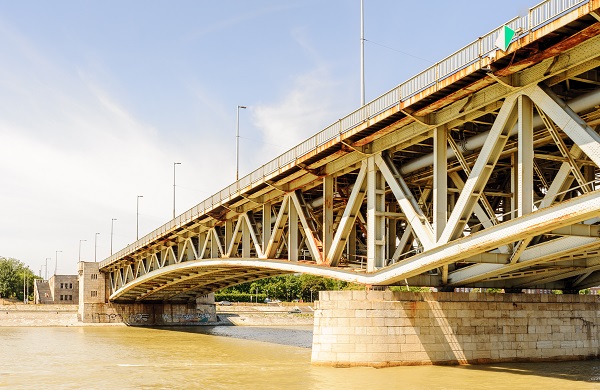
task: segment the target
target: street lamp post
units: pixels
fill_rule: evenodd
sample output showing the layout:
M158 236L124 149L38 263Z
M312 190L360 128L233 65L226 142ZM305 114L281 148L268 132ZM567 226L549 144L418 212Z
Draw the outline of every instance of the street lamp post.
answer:
M48 260L51 260L51 258L46 258L45 263L45 278L43 279L48 280Z
M140 239L139 238L139 199L143 197L142 195L138 195L137 198L136 218L136 240Z
M100 233L96 232L98 233L95 233L95 237L94 250L94 261L97 262L97 238Z
M239 105L237 106L236 125L236 179L234 180L238 181L239 177L239 111L241 107L241 109L245 109L248 107Z
M365 43L364 34L364 2L365 1L361 0L360 7L361 26L360 27L361 31L360 42L361 43L360 50L360 69L361 73L360 77L361 91L361 106L365 106L365 92L364 59L364 41Z
M86 242L88 240L82 239L84 240L79 240L79 249L78 260L80 263L81 259L81 244L82 242Z
M55 268L54 275L57 275L57 259L58 253L62 253L62 251L57 250L55 253Z
M116 218L112 218L111 221L111 232L110 249L110 253L112 256L113 252L113 239L114 225L114 221L118 220Z
M176 169L175 171L176 165L181 165L181 163L179 162L174 162L173 165L173 219L175 219L176 213L175 202L176 196L175 198L176 179L175 181L176 175Z

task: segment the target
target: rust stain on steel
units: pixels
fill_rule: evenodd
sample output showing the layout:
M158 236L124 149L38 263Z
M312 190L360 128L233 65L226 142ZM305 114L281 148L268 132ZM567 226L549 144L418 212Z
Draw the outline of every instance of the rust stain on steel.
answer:
M415 121L415 120L410 117L405 117L398 121L393 123L376 132L359 140L351 145L358 147L363 146L387 134L395 131Z
M494 75L500 77L509 75L536 64L544 60L558 55L565 51L574 47L583 42L600 34L600 23L596 23L556 44L513 65L494 72Z
M538 63L544 60L558 55L565 51L574 47L583 42L600 34L600 23L596 23L552 46L525 59L500 70L493 72L496 77L502 77L511 75ZM492 77L486 76L457 91L437 100L433 103L411 114L415 116L424 116L452 103L460 100L496 82ZM375 139L394 131L402 125L398 122L398 126L394 124L356 142L352 146L361 146L371 142ZM437 85L429 88L401 104L402 108L407 107L414 103L435 92L439 89ZM468 67L449 77L443 81L444 87L453 83L463 78L475 70ZM518 43L528 38L527 36L520 39ZM518 44L513 43L514 46L520 48ZM502 57L513 53L509 52ZM385 114L391 115L387 110Z

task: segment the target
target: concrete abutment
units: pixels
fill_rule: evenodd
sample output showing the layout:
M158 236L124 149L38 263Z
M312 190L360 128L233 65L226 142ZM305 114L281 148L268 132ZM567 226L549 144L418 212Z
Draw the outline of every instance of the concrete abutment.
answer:
M79 262L79 300L78 321L85 323L120 323L129 325L146 326L195 325L213 323L217 321L214 294L210 293L198 298L193 302L182 303L176 302L109 302L107 297L109 293L108 285L104 274L99 271L99 263L93 262Z
M400 293L388 291L321 291L315 313L312 355L312 364L343 367L354 366L368 366L381 367L403 365L458 364L477 364L498 362L592 359L600 357L600 297L595 295L448 293Z

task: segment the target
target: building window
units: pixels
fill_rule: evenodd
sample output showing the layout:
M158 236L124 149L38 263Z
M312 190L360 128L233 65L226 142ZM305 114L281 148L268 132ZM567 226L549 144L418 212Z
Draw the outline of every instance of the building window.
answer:
M73 287L72 283L69 283L69 289L72 289Z
M62 282L60 285L61 290L63 287L64 289L64 285Z
M91 291L91 297L97 297L97 291Z
M60 295L60 301L63 301L63 295Z
M92 280L96 280L98 277L98 275L96 274L91 274L91 278Z
M72 295L69 295L69 301L72 301L73 300Z

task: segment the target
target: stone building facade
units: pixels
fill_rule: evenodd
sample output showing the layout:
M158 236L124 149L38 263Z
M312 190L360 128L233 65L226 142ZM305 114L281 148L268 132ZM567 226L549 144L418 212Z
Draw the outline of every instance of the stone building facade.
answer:
M54 275L47 280L36 279L34 285L34 304L70 304L77 305L79 302L79 284L77 275Z

